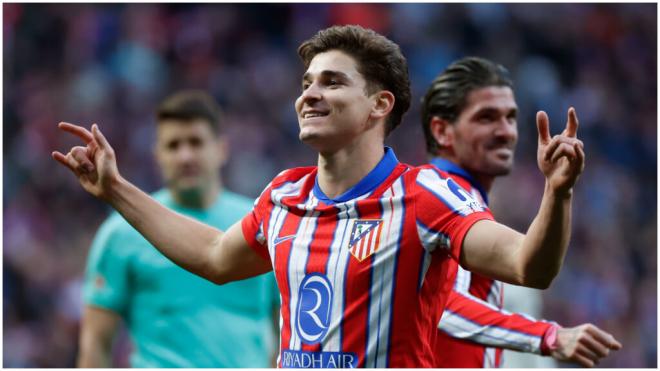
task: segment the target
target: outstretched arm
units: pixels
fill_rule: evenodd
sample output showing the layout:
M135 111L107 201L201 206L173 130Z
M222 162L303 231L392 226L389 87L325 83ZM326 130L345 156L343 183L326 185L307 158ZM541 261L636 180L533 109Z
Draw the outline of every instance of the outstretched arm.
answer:
M537 163L546 179L544 192L540 208L525 236L507 227L489 220L483 220L474 224L466 234L461 251L460 262L466 269L477 272L492 278L520 285L538 288L547 288L560 270L567 248L570 237L571 207L573 187L584 168L585 156L582 143L577 137L578 120L574 108L569 108L566 128L562 134L550 138L548 118L544 111L537 114L538 140Z
M53 158L68 168L74 173L85 190L108 203L114 208L159 251L180 266L215 283L224 283L254 276L269 271L271 267L270 263L255 253L245 240L239 222L234 225L225 233L168 209L121 177L118 171L114 151L95 123L91 132L80 126L60 122L59 128L82 139L86 145L73 147L66 155L56 151L52 153Z

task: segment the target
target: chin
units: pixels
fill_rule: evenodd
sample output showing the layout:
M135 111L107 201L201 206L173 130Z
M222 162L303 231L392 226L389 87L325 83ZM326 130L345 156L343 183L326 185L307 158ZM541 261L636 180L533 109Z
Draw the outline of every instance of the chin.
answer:
M182 193L188 193L201 192L202 188L202 182L198 180L194 180L181 180L174 183L172 188L176 190L177 192Z
M299 134L299 140L304 143L306 143L313 140L315 136L314 134L309 132L308 130L301 130Z
M320 152L321 152L324 147L324 143L325 141L323 137L317 133L302 130L299 135L299 140L305 144L311 147Z
M490 167L490 174L496 176L502 176L510 174L510 173L512 169L513 165L512 163L509 163L505 164L495 164L491 166Z

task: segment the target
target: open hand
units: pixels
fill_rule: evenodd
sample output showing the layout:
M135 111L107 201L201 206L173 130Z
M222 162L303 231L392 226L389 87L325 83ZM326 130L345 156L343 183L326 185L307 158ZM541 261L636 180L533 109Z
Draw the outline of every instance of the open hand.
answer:
M568 111L568 119L565 130L560 134L550 138L548 115L542 111L537 112L538 143L537 160L540 169L546 178L547 183L552 190L560 194L571 194L572 189L583 170L585 162L584 145L577 137L578 121L575 110L572 106Z
M96 124L92 125L92 132L83 127L64 122L60 122L58 126L61 130L72 134L80 138L85 144L85 146L75 146L65 155L57 151L52 152L52 157L57 161L67 167L75 174L83 188L90 193L98 198L105 199L109 197L111 186L119 177L114 151L101 132Z

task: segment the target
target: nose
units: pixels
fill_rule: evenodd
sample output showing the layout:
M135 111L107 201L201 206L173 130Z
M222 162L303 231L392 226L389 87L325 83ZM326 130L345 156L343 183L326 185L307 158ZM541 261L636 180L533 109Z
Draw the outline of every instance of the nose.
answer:
M508 118L504 117L499 120L497 125L495 129L495 135L500 138L509 141L515 141L517 138L517 124L515 120L509 120Z
M314 102L322 99L322 95L320 87L315 83L311 83L307 88L303 90L299 99L300 99L301 104Z
M184 163L186 163L194 159L194 151L191 145L185 144L181 145L180 145L176 153L176 156L179 162Z

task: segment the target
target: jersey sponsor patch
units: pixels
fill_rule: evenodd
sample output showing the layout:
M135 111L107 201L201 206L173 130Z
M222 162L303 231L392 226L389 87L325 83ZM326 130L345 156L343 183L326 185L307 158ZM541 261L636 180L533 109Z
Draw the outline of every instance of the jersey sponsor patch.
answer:
M331 306L333 295L332 287L328 279L323 275L319 273L313 273L306 276L300 284L296 328L303 342L307 344L316 344L321 342L325 336L329 327L331 318Z
M383 223L381 219L359 219L352 222L353 223L350 236L349 247L349 251L357 260L361 262L376 252L380 244L380 240Z
M447 181L447 185L450 190L460 201L465 203L472 211L477 212L484 211L485 209L475 198L459 185L452 179L448 177Z
M348 352L311 352L303 351L283 350L281 360L282 364L282 368L357 368L358 364L358 358L356 354Z

